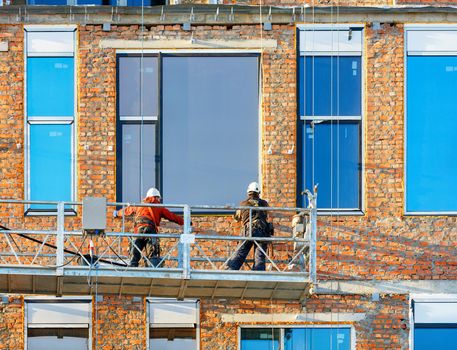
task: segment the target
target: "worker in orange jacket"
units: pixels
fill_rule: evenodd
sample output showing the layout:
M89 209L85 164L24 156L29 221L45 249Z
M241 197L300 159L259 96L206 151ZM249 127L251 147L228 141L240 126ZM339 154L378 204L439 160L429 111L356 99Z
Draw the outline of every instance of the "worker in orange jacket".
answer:
M116 217L124 215L127 216L135 215L134 230L135 233L146 234L157 234L161 219L163 218L183 226L184 222L182 217L174 214L164 207L140 207L128 206L125 209L113 212L113 216ZM148 246L150 253L148 258L154 267L158 267L161 260L160 255L160 246L159 239L155 237L140 237L135 240L134 244L131 248L131 259L130 266L137 267L141 258L141 251ZM146 197L143 201L144 203L157 204L161 204L161 193L155 188L150 188L147 192Z

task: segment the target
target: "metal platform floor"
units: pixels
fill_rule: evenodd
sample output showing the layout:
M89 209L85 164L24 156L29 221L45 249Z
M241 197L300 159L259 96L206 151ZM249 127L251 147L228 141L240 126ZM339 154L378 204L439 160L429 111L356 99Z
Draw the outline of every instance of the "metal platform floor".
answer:
M301 300L311 286L308 273L296 272L222 271L193 270L189 279L183 278L183 269L176 269L162 268L158 269L144 268L91 268L87 266L76 266L66 267L60 276L54 268L13 265L9 266L2 265L0 269L0 293L55 295L81 295L108 294L165 297L179 298L221 298Z

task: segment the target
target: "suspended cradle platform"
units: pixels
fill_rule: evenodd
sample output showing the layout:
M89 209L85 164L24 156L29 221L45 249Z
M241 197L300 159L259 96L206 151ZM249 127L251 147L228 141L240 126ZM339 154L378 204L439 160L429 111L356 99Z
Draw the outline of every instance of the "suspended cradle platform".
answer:
M182 299L187 298L220 298L294 300L299 301L306 295L311 285L308 273L302 272L239 271L223 271L192 270L191 274L185 278L182 269L158 268L92 268L88 266L69 266L58 272L55 268L11 265L1 265L0 270L0 293L60 295L84 295L105 294L166 297Z

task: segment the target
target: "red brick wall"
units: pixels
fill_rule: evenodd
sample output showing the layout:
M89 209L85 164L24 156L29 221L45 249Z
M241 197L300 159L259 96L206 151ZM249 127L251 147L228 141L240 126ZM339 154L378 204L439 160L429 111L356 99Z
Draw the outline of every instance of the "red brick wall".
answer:
M22 25L0 25L0 41L7 41L10 49L6 52L0 52L0 166L0 198L22 199L24 192L23 180L24 174L24 138L23 129L24 125L23 82L24 73L23 38ZM21 214L20 208L16 206L5 206L0 204L0 222L13 223Z
M24 339L24 318L23 297L19 296L10 296L8 303L0 304L0 349L4 350L23 349Z
M93 328L92 332L93 342L93 349L116 350L114 349L143 350L146 346L146 311L145 300L135 301L133 297L123 296L105 296L101 302L97 302L93 301Z
M259 325L263 324L267 326L272 325L287 327L287 323L268 322L264 323L255 322L241 323L223 322L221 314L259 314L272 315L276 313L283 313L311 315L315 313L328 313L332 321L323 323L315 322L293 322L294 325L304 325L302 326L321 324L342 324L351 325L355 328L356 350L375 349L408 349L409 323L409 311L408 300L407 296L387 295L381 295L379 301L373 302L369 296L315 295L305 301L303 310L298 303L259 301L251 301L247 300L237 301L203 300L201 304L201 345L203 350L237 349L238 339L237 331L239 326ZM341 322L339 313L361 313L365 314L362 320L350 322Z
M385 24L377 32L367 27L365 33L365 88L364 115L365 216L321 217L319 221L318 246L318 266L319 278L427 279L437 278L450 279L457 277L457 259L454 253L454 242L457 237L457 217L403 216L403 141L404 74L403 69L403 26ZM88 25L79 27L79 48L78 53L79 77L77 164L78 174L78 199L91 195L104 195L111 201L115 201L115 155L116 81L115 50L99 48L101 38L124 39L137 39L141 36L138 26L112 26L111 32L103 32L101 26ZM263 31L262 38L278 40L276 50L265 52L263 56L262 170L263 196L274 206L295 206L296 182L296 148L291 156L288 152L296 143L296 74L295 29L293 25L274 25L272 31ZM3 146L0 191L2 197L23 198L23 149L15 146L23 143L23 58L22 46L23 34L20 26L1 26L2 36L9 39L10 51L0 54L1 69L7 73L0 86L6 97L0 101L0 120ZM260 27L256 25L236 25L228 28L224 26L193 26L193 36L197 39L261 39ZM14 227L40 228L53 227L56 221L52 218L23 217L20 209L12 212L3 205L0 209L2 223ZM145 39L190 39L192 33L183 31L180 25L168 26L159 25L147 28ZM237 234L239 228L230 217L201 217L194 220L196 227ZM290 218L277 219L276 223L279 230L288 231ZM79 227L80 217L66 219L68 228ZM266 154L270 147L273 154Z

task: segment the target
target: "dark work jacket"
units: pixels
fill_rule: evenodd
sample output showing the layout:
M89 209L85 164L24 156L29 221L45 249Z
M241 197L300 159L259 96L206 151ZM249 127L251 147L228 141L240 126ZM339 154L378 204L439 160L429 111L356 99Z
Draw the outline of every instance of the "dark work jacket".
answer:
M266 226L268 215L268 211L259 211L252 209L252 223L253 227L257 227L263 230L267 227ZM240 203L240 206L248 206L252 207L256 206L261 207L267 207L269 206L268 202L262 199L256 194L249 194L248 198ZM235 220L241 221L245 227L249 227L249 210L248 209L244 210L237 210L234 216Z

